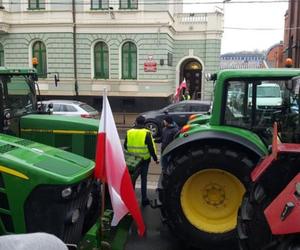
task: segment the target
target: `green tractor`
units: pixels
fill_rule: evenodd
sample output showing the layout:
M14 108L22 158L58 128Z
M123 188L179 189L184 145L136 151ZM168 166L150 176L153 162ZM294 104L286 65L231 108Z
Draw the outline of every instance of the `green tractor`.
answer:
M85 235L99 219L101 205L100 188L101 184L93 179L93 174L97 133L99 120L53 115L48 112L40 111L37 106L36 84L37 78L36 70L28 68L20 69L0 68L0 153L0 235L17 233L46 232L56 235L68 244L79 244ZM137 169L140 159L131 155L126 155L126 161L133 178L137 177ZM98 232L93 230L95 238Z
M210 118L206 116L195 120L183 127L179 135L165 150L162 157L163 169L162 189L160 193L162 204L161 209L167 223L176 236L187 245L207 249L234 249L236 242L237 213L244 193L250 182L250 174L261 157L267 155L272 139L272 122L283 114L292 114L299 111L292 108L294 104L289 88L292 78L300 75L300 69L266 69L254 70L224 70L219 72L215 79L213 108ZM285 131L291 131L296 126L292 124L290 128L286 127ZM287 140L291 139L288 132L286 136Z

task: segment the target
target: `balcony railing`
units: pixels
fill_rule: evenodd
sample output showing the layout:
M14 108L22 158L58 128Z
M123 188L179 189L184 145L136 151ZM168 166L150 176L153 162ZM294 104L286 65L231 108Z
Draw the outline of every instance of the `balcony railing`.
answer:
M206 23L208 18L207 17L207 13L178 13L174 15L174 17L178 23L186 24L191 23L195 24L200 23Z

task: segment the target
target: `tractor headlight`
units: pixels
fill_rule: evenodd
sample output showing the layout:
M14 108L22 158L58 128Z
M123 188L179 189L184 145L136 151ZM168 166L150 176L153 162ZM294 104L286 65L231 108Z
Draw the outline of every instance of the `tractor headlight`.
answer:
M72 193L72 191L71 187L70 187L63 189L61 193L62 198L68 198Z

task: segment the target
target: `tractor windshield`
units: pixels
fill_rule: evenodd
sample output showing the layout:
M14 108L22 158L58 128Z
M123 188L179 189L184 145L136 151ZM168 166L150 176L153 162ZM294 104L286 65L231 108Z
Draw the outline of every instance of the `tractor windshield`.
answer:
M225 107L224 124L237 127L244 128L254 131L260 135L260 131L263 135L267 131L271 129L275 118L278 117L278 114L286 116L287 113L291 112L291 104L290 100L291 94L285 87L291 80L275 79L249 79L245 80L240 80L228 81L226 85L227 87L227 95ZM290 126L291 124L286 122L281 116L280 120Z
M0 78L3 94L3 102L4 109L9 110L10 116L15 117L23 115L27 113L32 113L36 111L36 104L35 95L33 87L33 80L29 76L25 75L2 75Z

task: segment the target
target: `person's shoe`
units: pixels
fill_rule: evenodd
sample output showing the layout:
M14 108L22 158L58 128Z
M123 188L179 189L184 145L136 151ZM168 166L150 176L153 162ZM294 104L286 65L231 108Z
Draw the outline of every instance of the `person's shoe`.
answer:
M144 200L142 202L142 206L145 207L149 205L150 203L149 199Z

